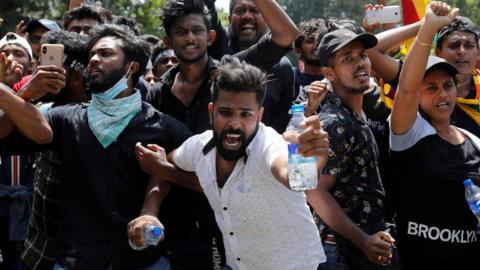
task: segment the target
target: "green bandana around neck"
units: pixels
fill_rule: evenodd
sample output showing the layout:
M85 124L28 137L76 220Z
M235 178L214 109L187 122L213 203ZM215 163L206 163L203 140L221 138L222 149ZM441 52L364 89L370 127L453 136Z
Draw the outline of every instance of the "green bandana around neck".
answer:
M127 97L116 99L106 99L102 98L102 95L92 94L92 101L87 110L88 123L90 128L103 147L106 148L117 139L120 134L126 127L131 120L142 108L142 101L140 91L134 88L135 93Z

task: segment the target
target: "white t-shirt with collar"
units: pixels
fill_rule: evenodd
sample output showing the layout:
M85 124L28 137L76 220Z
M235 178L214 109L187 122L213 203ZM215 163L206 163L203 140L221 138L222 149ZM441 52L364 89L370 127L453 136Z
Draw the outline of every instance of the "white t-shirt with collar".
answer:
M247 148L247 159L242 158L238 160L233 171L221 190L218 186L215 166L216 148L204 151L205 146L211 141L213 134L211 130L190 138L180 147L176 150L173 159L176 165L183 170L195 172L202 188L215 214L217 223L222 233L228 265L234 269L316 269L318 264L327 261L325 256L318 232L306 201L304 193L291 191L275 179L271 172L271 165L274 159L282 154L287 156L287 145L283 138L271 128L260 124L258 132Z

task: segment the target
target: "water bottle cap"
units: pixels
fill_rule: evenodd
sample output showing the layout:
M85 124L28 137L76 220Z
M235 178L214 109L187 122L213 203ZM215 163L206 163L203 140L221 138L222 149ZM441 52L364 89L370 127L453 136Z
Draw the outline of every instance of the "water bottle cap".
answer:
M304 104L294 104L296 105L292 105L291 107L291 111L292 115L294 113L301 113L299 112L303 113L304 111Z
M156 227L153 227L152 231L152 235L155 237L160 237L160 236L162 232L161 228L158 226L154 226Z
M465 188L471 187L473 184L472 180L470 179L465 179L463 183Z

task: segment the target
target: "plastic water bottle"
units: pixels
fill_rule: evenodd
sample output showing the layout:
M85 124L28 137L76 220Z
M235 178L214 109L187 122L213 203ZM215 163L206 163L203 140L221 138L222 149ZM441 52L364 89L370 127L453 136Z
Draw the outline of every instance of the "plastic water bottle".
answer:
M133 250L142 250L148 247L149 246L154 245L159 242L161 237L163 233L161 227L153 225L147 225L143 227L143 233L144 245L142 246L137 246L134 244L129 240L129 243Z
M471 179L468 179L464 180L465 193L465 197L468 204L471 210L476 217L478 221L477 224L477 234L479 234L480 232L480 189L478 186L474 185Z
M298 147L299 147L298 140L293 143L288 143L288 174L290 189L297 191L302 191L316 188L318 182L317 161L317 157L305 157L296 153ZM287 127L287 132L299 133L304 129L300 129L300 125L305 118L304 113L304 104L299 105L292 105L291 112L293 115Z

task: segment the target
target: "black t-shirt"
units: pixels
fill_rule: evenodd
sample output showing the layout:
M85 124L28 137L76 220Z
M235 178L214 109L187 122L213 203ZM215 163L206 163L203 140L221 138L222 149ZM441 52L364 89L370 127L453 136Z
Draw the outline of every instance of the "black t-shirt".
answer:
M399 66L397 76L391 81L385 83L389 85L389 93L385 93L386 91L383 86L376 86L371 89L366 91L363 96L363 104L362 108L366 116L366 122L372 131L378 146L380 161L380 169L385 190L389 204L389 215L394 216L396 209L393 187L392 180L392 170L390 162L389 143L389 122L387 120L391 113L391 109L387 107L383 98L393 97L398 84L401 69L403 65L403 61L399 61ZM384 91L384 95L389 97L382 97L382 91Z
M324 79L324 75L310 75L306 73L302 72L297 68L293 67L295 78L295 103L301 103L306 102L308 97L307 94L307 86L309 86L312 82L316 81L320 81Z
M451 116L451 123L454 125L467 130L472 133L478 137L480 137L480 125L479 125L469 116L461 109L457 106L455 106L454 110ZM465 98L468 99L474 99L476 94L476 90L474 85L472 85L468 94Z
M21 136L15 134L1 141L0 152L28 152L48 150L54 150L58 152L63 163L64 183L62 193L64 197L57 243L56 261L62 265L72 269L107 269L111 263L113 269L135 269L149 266L158 260L161 254L160 246L148 248L139 252L134 250L129 246L127 236L127 223L139 216L143 204L147 185L150 177L142 171L135 157L135 144L140 141L143 145L157 144L164 148L167 153L181 145L191 134L186 126L172 117L157 111L149 104L143 102L141 111L136 114L119 136L116 141L106 148L102 146L89 127L87 116L87 104L75 104L52 108L47 112L46 117L53 131L54 139L51 144L37 145Z
M465 201L463 183L466 178L471 178L476 184L480 184L480 163L479 138L466 136L464 143L457 145L453 145L441 138L430 124L418 114L417 119L413 127L403 135L392 135L391 155L398 202L397 222L398 226L397 240L400 254L407 265L416 261L434 264L457 265L471 263L476 264L476 257L480 252L480 244L475 233L477 221Z

